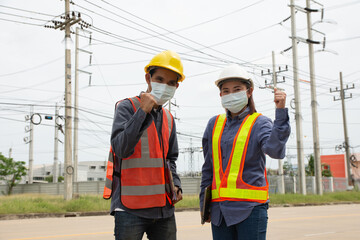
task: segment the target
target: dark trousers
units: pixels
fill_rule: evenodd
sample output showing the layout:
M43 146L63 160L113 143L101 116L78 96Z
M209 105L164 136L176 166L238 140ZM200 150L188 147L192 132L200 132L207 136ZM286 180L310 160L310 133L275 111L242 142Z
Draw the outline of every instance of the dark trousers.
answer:
M225 220L223 218L220 226L216 226L212 224L212 234L214 240L265 240L266 236L268 216L267 214L268 204L263 204L253 208L252 212L249 217L242 222L231 226L226 226Z
M149 219L136 216L125 211L116 211L115 214L115 231L114 229L115 240L141 240L145 232L149 240L176 240L176 224L174 215L168 218L156 219Z

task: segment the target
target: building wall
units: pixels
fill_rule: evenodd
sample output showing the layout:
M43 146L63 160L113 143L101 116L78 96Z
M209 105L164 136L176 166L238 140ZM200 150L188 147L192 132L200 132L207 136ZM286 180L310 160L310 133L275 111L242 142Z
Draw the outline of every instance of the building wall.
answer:
M337 154L333 155L322 155L320 156L321 162L322 164L326 164L330 166L330 170L334 178L345 178L346 174L345 167L345 159L344 154Z
M104 181L106 176L106 161L82 161L78 163L78 182L91 181ZM53 164L44 164L42 165L35 165L33 168L33 181L40 182L44 181L46 177L53 175ZM64 176L64 164L59 162L58 171L59 176ZM26 183L28 179L27 180L27 176L19 183Z
M36 193L41 194L60 195L64 194L64 183L35 183L33 184L20 184L14 187L13 194ZM104 189L105 181L88 181L84 182L79 182L73 183L73 193L78 194L102 194ZM324 178L323 176L322 180L324 192L341 191L346 191L347 187L347 179L343 178ZM183 193L186 194L198 195L200 191L201 177L181 177ZM298 177L286 177L285 178L285 193L298 193L300 188L300 183ZM279 192L278 180L279 176L268 176L269 186L269 193L272 194ZM306 186L308 194L316 194L316 186L315 177L306 177ZM6 191L6 185L0 185L0 195L2 191Z

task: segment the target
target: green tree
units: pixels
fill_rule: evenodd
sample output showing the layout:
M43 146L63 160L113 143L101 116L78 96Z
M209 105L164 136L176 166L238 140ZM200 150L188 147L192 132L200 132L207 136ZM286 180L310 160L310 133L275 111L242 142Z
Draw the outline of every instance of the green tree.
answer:
M64 182L64 177L63 176L59 176L58 178L58 182Z
M45 181L50 182L52 183L53 181L53 175L51 175L46 177L45 176ZM59 176L58 178L58 182L63 182L64 181L64 177L63 176Z
M315 174L314 160L314 156L311 154L309 158L308 164L305 169L306 173L306 176L314 176ZM325 169L323 170L322 171L322 176L325 177L331 177L332 175L331 171L329 170L331 169Z
M325 177L332 177L332 173L331 173L330 169L326 169L322 170L322 176Z
M5 194L3 191L3 194L11 195L13 187L17 185L23 176L26 176L26 171L25 162L21 161L14 161L13 158L6 158L1 152L0 155L0 180L2 180L6 182L7 187L7 191Z
M294 171L291 163L287 161L285 161L283 165L283 171L284 175L289 176L294 176Z
M46 177L45 176L45 181L49 182L49 183L53 182L53 176L51 175Z
M308 164L305 169L306 173L306 176L312 176L316 175L313 173L315 173L314 166L314 156L311 154L309 157Z

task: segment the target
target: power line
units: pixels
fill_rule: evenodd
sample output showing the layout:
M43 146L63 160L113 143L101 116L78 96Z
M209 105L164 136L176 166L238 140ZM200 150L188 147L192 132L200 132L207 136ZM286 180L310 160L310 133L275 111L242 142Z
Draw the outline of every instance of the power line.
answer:
M180 46L188 48L192 50L219 60L219 61L227 63L231 63L230 61L223 59L201 51L195 48L193 48L187 45L184 45L184 43L177 41L167 37L167 39L173 40L172 41L172 42ZM128 12L116 6L105 1L102 1L117 9L133 16L141 20L168 32L172 32L171 31L152 23L142 18ZM208 48L207 47L188 38L182 36L178 34L174 33L177 36L199 45L203 47ZM242 60L216 50L212 49L212 50L217 52L231 57L246 63L249 63L243 60ZM140 26L153 32L158 33L152 29L148 29L148 28L142 26L141 24L135 23L136 25L140 25ZM124 17L121 16L106 9L105 10L119 17L124 19ZM105 8L99 7L97 4L89 3L96 6L100 8L100 9L104 9ZM125 18L127 21L134 22L130 20L129 20ZM83 1L90 2L86 0L85 0ZM152 34L146 33L150 35Z
M0 75L0 77L10 76L13 75L26 72L31 71L36 69L41 68L58 61L61 59L64 59L64 56L57 58L53 60L40 64L30 68L25 69L10 73L8 73Z
M6 6L2 5L0 5L0 7L2 7L15 10L26 12L31 13L37 14L50 17L57 17L54 15L52 15L44 13L37 12L29 10L21 9L13 7Z
M25 24L25 25L40 26L44 26L44 24L37 24L25 22L12 20L1 18L0 19L0 20L5 21L16 23Z
M115 44L110 42L105 42L107 41L100 40L96 38L92 37L92 40L96 41L109 45L115 46L119 48L130 50L138 52L145 53L150 55L154 55L153 54L152 52L149 52L133 48L123 46ZM91 29L107 36L110 36L117 39L120 39L115 36L110 35L100 31L99 29L99 31L93 28L91 28ZM80 34L78 35L85 38L89 38Z
M228 63L226 64L233 63L237 63L232 61L231 61L217 57L212 55L198 50L187 45L184 45L184 43L174 40L171 38L166 38L169 39L174 43L180 46L189 48L193 51L196 51L202 54L204 54L216 59L217 59L221 62ZM155 24L151 23L150 22L125 11L112 4L105 2L106 3L113 7L122 11L124 11L131 15L136 17L159 28L163 29L169 32L171 32L170 31ZM133 23L135 22L119 15L102 7L101 7L86 0L83 0L101 9L117 16L123 19L125 19ZM227 56L234 58L243 62L246 63L259 67L259 65L255 65L225 53L212 49L212 50ZM77 5L78 6L82 8L92 12L103 17L119 23L118 21L115 20L102 15L98 13L91 10L85 8L81 6ZM177 34L175 34L175 35L194 43L195 43L204 47L205 48L210 48L205 46L190 39L184 37ZM191 59L183 59L186 60L191 61L212 66L214 66L214 64L212 64L204 62ZM147 28L137 23L134 24L139 25L144 28L153 32L154 32L158 33L152 29ZM126 26L139 31L141 30L126 25ZM111 33L109 32L105 33L102 33L108 35ZM284 19L284 20L279 23L281 23L287 20L288 19ZM133 41L129 43L131 43L135 42L137 40L131 40ZM148 33L147 34L154 36L152 34ZM123 37L120 36L121 41ZM121 23L120 24L124 25L125 24ZM114 37L115 36L110 35L110 36ZM122 46L117 46L120 47L124 47ZM129 40L125 41L129 42Z
M358 4L360 3L359 1L355 1L353 2L342 4L336 5L328 7L325 8L325 10L329 11L345 7L353 5Z
M327 42L331 43L338 42L348 41L356 39L359 39L360 37L360 36L356 36L352 37L346 38L331 40L327 40Z
M230 39L220 42L207 46L206 48L210 48L216 46L223 45L223 44L231 42L248 36L258 33L271 28L275 26L279 25L284 21L277 23L269 25L265 27L255 31Z
M261 2L265 1L263 0L261 0L259 1L249 5L233 11L229 13L213 18L196 24L186 27L172 31L167 31L164 33L159 33L158 35L152 36L151 37L165 36L166 35L172 34L176 32L180 32L186 30L203 25L220 19L236 13L251 7L260 3ZM124 10L129 15L137 17L137 16L131 13ZM148 37L144 38L138 39L136 40L141 40L148 39ZM104 1L102 1L110 5L113 5Z
M177 132L178 135L189 137L193 138L197 138L202 139L202 137L189 134L185 134L180 132Z
M0 86L15 88L18 90L16 91L25 90L30 90L44 92L50 92L59 93L63 93L63 91L51 90L39 89L33 88L19 87L7 85L1 84ZM15 90L11 90L2 92L0 93L7 93L12 92ZM41 85L39 84L38 84L36 85ZM53 79L52 81L54 81Z
M4 14L5 15L18 17L23 18L34 20L40 21L47 22L48 20L41 19L30 17L20 15L8 13L0 12L0 14Z

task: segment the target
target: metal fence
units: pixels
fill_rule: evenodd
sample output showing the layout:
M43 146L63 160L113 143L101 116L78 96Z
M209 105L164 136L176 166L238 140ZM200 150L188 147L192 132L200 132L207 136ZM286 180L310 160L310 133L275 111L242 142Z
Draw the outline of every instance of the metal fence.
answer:
M35 194L64 195L64 183L34 183L32 184L19 184L13 188L13 194L35 193ZM105 181L91 181L87 182L78 182L73 184L73 194L102 194L105 183ZM322 178L324 192L345 191L347 186L347 182L346 178L326 178ZM200 177L186 177L182 178L181 177L183 193L186 194L199 194L201 179ZM298 193L300 188L298 179L295 177L284 176L285 188L285 193ZM269 186L269 193L278 193L279 189L278 184L279 180L279 176L268 176ZM316 193L315 177L306 177L306 182L307 194ZM0 191L1 193L6 191L6 186L0 184Z
M322 182L323 192L346 191L347 189L347 180L348 179L344 178L322 177ZM300 183L298 177L284 176L285 189L285 193L300 193ZM280 176L268 176L269 186L269 193L279 193L279 188L278 184ZM316 181L314 176L307 176L306 179L306 192L310 194L316 194Z

